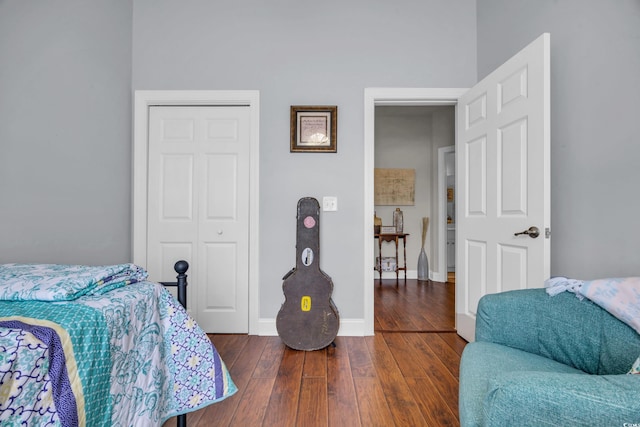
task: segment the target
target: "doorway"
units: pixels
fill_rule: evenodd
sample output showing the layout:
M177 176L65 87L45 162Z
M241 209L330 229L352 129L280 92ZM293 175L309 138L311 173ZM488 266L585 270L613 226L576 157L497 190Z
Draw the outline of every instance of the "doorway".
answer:
M425 236L424 248L428 257L430 274L428 279L440 282L447 282L447 271L453 267L453 257L448 256L446 241L455 239L454 220L455 216L453 198L454 190L455 154L451 155L455 142L455 106L436 106L430 105L408 106L382 106L375 107L375 169L390 170L398 169L411 171L415 178L413 183L414 191L410 201L406 201L399 205L390 204L386 199L374 200L376 216L382 219L382 225L392 225L394 209L401 209L403 213L404 232L409 234L405 242L407 257L407 278L416 278L417 259L422 247L422 229L425 222L427 232ZM404 265L401 252L398 260L390 260L398 265ZM382 276L390 278L396 273L384 272ZM383 251L385 256L394 254Z
M446 274L446 277L441 277L442 281L455 284L456 215L455 202L455 160L455 145L438 148L438 200L439 218L444 219L439 223L437 244L438 246L438 254L444 255L440 258L440 264L437 270ZM455 127L454 129L454 141L455 139Z
M459 97L466 92L466 89L453 88L421 89L387 88L366 88L365 93L364 159L364 201L365 205L364 214L364 246L365 250L364 275L364 305L365 335L374 335L374 290L372 285L374 281L374 264L375 254L373 240L370 233L373 229L374 205L374 179L375 157L375 111L377 106L455 106Z
M383 280L374 282L375 331L414 331L449 332L454 331L455 310L453 285L447 284L447 273L453 266L454 257L446 249L452 249L455 238L453 192L455 164L455 110L454 106L413 105L409 106L382 105L375 108L375 161L376 175L393 175L394 171L405 173L411 172L413 192L401 201L379 196L380 192L376 187L375 212L383 226L393 225L394 212L400 208L403 214L403 232L409 234L401 240L401 250L394 254L394 242L380 243L381 252L376 248L376 266L406 266L406 270L399 272L400 280L398 287L395 271L382 271ZM427 256L429 267L429 282L417 280L417 259L423 247ZM447 188L451 197L448 203ZM378 264L379 259L385 260Z

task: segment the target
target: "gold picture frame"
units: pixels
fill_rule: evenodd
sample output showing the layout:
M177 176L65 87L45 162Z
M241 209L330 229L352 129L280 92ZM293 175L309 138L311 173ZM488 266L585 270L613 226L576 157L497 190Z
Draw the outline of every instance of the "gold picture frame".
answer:
M290 152L316 152L333 153L337 152L337 106L291 106L290 115Z

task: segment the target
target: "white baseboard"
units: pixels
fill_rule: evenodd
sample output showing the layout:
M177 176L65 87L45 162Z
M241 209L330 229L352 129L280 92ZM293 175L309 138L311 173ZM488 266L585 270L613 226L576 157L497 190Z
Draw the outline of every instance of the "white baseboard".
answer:
M446 274L440 274L436 272L429 271L430 280L440 282L447 282ZM396 279L396 272L383 272L382 279ZM406 275L407 279L417 279L417 270L408 270ZM399 279L403 279L405 274L401 271L398 276ZM374 272L374 278L376 279L380 278L377 272Z
M396 273L394 272L383 272L382 275L382 279L395 279L396 277ZM406 278L409 279L417 279L417 270L407 270ZM401 271L397 274L399 279L404 279L404 273L405 272ZM378 280L379 276L378 271L374 272L374 278Z
M432 281L439 282L447 282L447 276L445 272L445 274L430 272L430 278Z
M365 325L364 319L354 319L340 319L340 326L338 332L338 336L365 336ZM263 336L277 336L276 319L266 318L261 318L259 321L259 330L258 335Z

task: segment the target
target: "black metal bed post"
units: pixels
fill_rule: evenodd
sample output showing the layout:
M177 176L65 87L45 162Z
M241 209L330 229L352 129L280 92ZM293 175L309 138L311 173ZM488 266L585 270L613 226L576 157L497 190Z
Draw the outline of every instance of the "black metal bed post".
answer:
M178 300L183 307L187 310L187 278L186 271L188 270L189 266L188 262L184 260L180 260L174 265L174 269L178 274L177 276ZM186 418L186 414L182 414L177 417L177 427L187 427Z
M177 296L178 302L182 305L185 310L187 309L187 276L186 271L188 270L189 266L188 262L184 260L180 260L174 264L174 269L178 274L176 282L158 282L166 287L177 287Z
M178 296L178 300L183 307L187 310L187 277L186 272L189 267L188 261L181 260L175 263L174 269L178 273L177 280Z
M186 271L188 270L189 266L188 262L184 260L180 260L174 264L174 270L178 273L177 278L177 282L159 282L164 286L177 287L177 298L179 303L183 306L186 311L187 307L187 276ZM177 427L187 427L186 414L177 415Z

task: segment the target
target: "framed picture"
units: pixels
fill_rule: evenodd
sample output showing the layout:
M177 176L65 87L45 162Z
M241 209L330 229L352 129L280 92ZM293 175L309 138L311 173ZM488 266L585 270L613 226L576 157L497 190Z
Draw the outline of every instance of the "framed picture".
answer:
M398 169L374 168L374 201L375 205L415 205L415 169Z
M291 106L290 129L290 152L328 152L333 153L337 152L337 106Z

